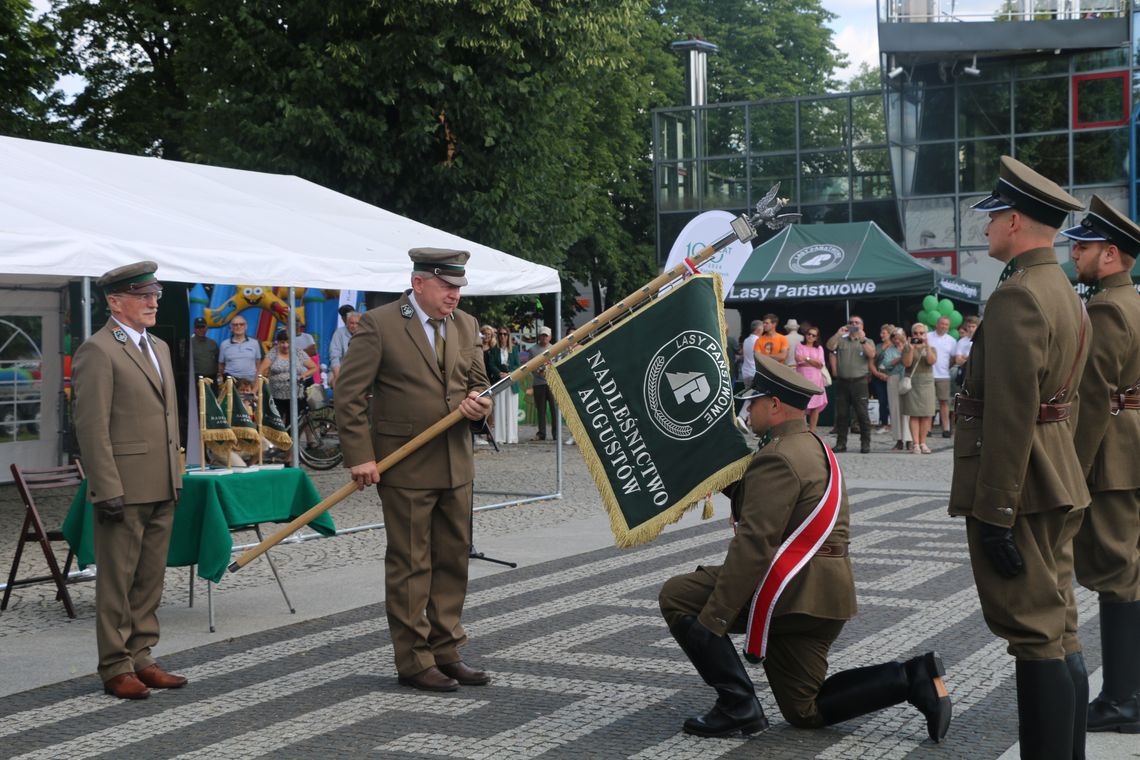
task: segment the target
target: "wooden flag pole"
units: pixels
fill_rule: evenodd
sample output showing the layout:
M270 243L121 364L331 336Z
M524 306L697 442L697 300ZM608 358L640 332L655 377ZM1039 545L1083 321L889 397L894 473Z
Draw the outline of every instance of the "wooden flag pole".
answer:
M762 224L773 229L779 229L798 218L799 214L778 214L779 210L787 202L776 198L778 183L759 202L753 215L741 215L731 223L733 231L687 260L664 272L621 301L533 357L525 364L481 393L484 397L493 395L505 385L519 381L550 360L577 345L580 341L612 323L652 297L662 288L695 269L721 250L736 241L747 242L756 237L758 226ZM239 556L228 568L231 573L245 566L296 531L324 513L359 489L356 483L351 481ZM380 475L464 418L458 407L376 464Z
M200 433L199 437L200 459L199 468L203 470L208 469L206 457L205 437L206 427L205 392L206 384L212 382L211 378L200 377L198 385L199 398Z
M257 395L257 421L258 447L258 466L263 465L263 460L264 448L262 432L265 394L262 385L268 381L266 377L258 374L256 379Z

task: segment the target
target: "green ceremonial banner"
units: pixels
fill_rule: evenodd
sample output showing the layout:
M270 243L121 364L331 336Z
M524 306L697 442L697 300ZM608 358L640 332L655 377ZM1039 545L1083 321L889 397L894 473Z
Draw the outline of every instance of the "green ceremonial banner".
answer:
M227 442L234 442L236 438L228 422L226 412L220 407L213 390L206 381L200 380L201 393L200 400L204 409L204 425L200 433L203 440L212 443Z
M236 401L232 377L226 382L226 390L222 397L221 406L237 439L239 448L246 453L256 453L261 444L261 437L255 424L239 397Z
M259 380L262 389L260 401L261 407L261 434L269 441L281 448L288 448L292 445L292 441L282 417L280 415L270 394L268 382L263 378Z
M753 453L735 425L730 366L723 347L725 332L720 281L716 275L693 277L553 365L546 376L602 496L619 548L647 543L709 492L718 490L741 478Z

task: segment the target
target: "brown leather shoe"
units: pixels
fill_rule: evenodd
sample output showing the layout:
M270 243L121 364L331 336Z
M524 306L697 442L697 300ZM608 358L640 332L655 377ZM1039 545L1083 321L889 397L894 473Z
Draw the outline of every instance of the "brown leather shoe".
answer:
M484 671L472 669L460 660L454 663L444 664L438 666L439 670L444 674L458 681L459 684L467 686L476 686L487 685L491 680L490 675Z
M140 671L136 672L138 679L148 687L168 689L179 688L185 685L189 681L184 677L170 674L161 669L162 668L156 663Z
M132 673L125 673L113 677L104 683L104 692L122 699L129 699L138 700L145 699L150 696L150 692L144 683Z
M415 675L407 677L403 676L398 677L399 684L421 690L437 692L447 692L456 691L459 685L458 681L443 674L438 667L433 666Z

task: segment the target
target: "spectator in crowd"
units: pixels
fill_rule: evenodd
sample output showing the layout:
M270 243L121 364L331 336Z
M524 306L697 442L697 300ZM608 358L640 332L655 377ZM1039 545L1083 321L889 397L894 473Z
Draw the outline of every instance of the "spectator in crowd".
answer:
M252 393L258 365L262 358L263 353L259 342L247 336L247 321L243 315L237 315L230 322L231 336L222 342L219 348L218 376L230 375L238 381L239 392Z
M545 375L549 362L541 364L534 372L532 390L537 416L538 432L534 440L541 441L546 439L547 409L549 409L552 434L553 440L557 441L558 419L558 409L547 382ZM552 331L548 326L539 327L536 343L532 350L532 357L540 354L550 348Z
M496 333L494 326L484 324L480 327L481 346L488 379L492 382L499 377L499 368L496 363L498 354L492 350L497 348Z
M846 325L841 326L825 345L833 353L830 358L836 405L836 429L837 441L833 451L845 453L847 439L850 428L850 414L853 409L858 421L861 441L860 452L870 453L871 427L868 411L868 378L876 350L873 342L866 337L862 318L853 314Z
M732 333L731 335L726 325L725 334L725 347L726 355L731 367L731 378L735 386L740 378L741 348L740 342Z
M313 336L305 331L305 325L304 321L298 318L295 325L296 335L293 341L293 347L298 350L304 351L310 358L316 358L317 354L317 347L316 342Z
M191 354L194 375L199 377L204 376L208 377L217 371L218 366L219 348L217 343L206 335L208 324L204 318L199 317L194 320L193 327L193 335L190 341L191 347Z
M876 358L871 368L870 389L878 401L879 429L884 432L889 431L891 411L894 407L891 406L887 387L888 379L888 371L883 368L883 354L890 346L891 335L894 330L894 326L890 324L883 324L880 329L880 341L876 347Z
M906 371L902 361L902 354L907 342L906 332L901 328L894 327L884 352L884 357L879 366L887 373L887 383L889 403L894 412L891 416L891 434L896 440L893 450L899 451L912 448L912 441L908 419L902 411L901 397L899 391L899 384Z
M901 412L908 416L911 436L913 440L913 454L928 454L932 453L927 444L927 437L932 427L933 416L936 406L935 385L933 375L933 366L937 360L936 350L928 343L928 327L922 323L916 323L912 326L911 337L902 350L902 362L912 382L912 389L901 397Z
M796 371L812 382L822 390L824 386L822 374L825 358L825 353L819 338L819 328L811 325L806 325L802 343L795 348ZM825 392L810 396L806 409L810 432L815 433L817 429L819 415L821 411L827 404L827 396Z
M291 424L290 405L290 373L289 368L291 346L286 328L281 328L276 332L274 348L260 361L257 373L268 378L270 394L287 427ZM307 404L303 390L305 381L318 371L315 362L302 350L293 346L292 351L294 355L297 372L297 407L299 416L307 410Z
M350 339L358 331L361 314L353 309L342 313L344 325L335 331L330 341L329 352L329 365L330 371L329 386L334 388L339 374L343 358L348 348Z
M785 363L788 356L788 339L777 332L778 322L778 316L770 313L764 316L761 325L761 333L755 344L754 351L756 355L766 355L781 363Z
M518 443L518 383L509 383L494 397L494 422L495 440L501 443ZM488 363L488 379L491 385L508 376L520 367L520 352L508 327L503 326L498 328L496 335L496 345L493 349L495 371L493 374Z
M762 332L763 326L763 320L753 320L750 325L750 333L742 343L741 380L745 388L750 387L755 371L755 355L756 343Z
M973 343L973 337L980 321L979 317L970 315L963 320L960 330L960 336L955 346L952 364L955 370L952 374L954 381L953 385L955 392L961 388L964 368Z
M796 350L804 341L804 336L801 331L801 326L795 318L790 318L784 325L788 347L788 353L786 364L793 367L797 366Z
M949 411L950 393L950 367L956 346L957 340L948 333L950 324L949 317L942 316L937 320L934 335L928 336L928 344L936 350L936 361L933 367L933 376L943 439L951 436Z

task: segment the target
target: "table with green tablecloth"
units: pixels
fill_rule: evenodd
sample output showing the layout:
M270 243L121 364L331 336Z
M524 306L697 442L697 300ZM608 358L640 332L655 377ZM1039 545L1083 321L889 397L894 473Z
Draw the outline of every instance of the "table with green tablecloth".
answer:
M234 528L268 522L288 522L319 502L320 496L303 470L289 468L251 472L236 471L226 475L187 475L183 477L183 487L176 509L167 561L169 567L196 565L199 577L215 582L221 581L231 560L233 542L230 532ZM87 489L84 481L75 496L63 525L62 532L75 553L80 567L94 563L93 508L86 498ZM326 512L309 524L312 528L326 536L335 535L332 517Z

